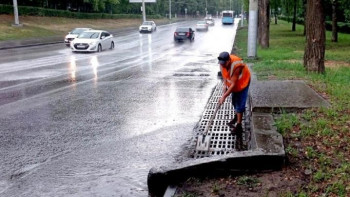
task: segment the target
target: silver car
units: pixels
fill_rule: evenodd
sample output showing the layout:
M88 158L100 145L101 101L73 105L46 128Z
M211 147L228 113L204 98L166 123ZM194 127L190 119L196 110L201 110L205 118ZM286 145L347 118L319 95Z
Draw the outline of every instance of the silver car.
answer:
M79 34L85 31L92 30L91 28L77 28L73 29L70 33L69 31L68 33L65 37L64 43L65 43L68 48L70 46L70 42L76 38L76 36L77 38Z
M208 31L208 23L207 25L206 21L198 21L196 25L196 30L199 31L203 30L204 31Z
M89 30L91 31L86 31L82 33L75 39L71 42L70 47L71 48L73 52L100 52L106 49L114 49L114 46L113 35L106 31L100 30Z

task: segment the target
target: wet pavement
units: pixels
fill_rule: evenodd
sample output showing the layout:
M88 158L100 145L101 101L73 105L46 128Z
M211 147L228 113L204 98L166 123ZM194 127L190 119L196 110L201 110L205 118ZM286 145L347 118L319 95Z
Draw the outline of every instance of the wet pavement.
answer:
M252 81L250 95L251 100L245 118L245 132L241 140L244 149L238 149L236 136L230 135L224 123L231 118L228 112L230 107L229 101L220 111L214 124L219 140L213 143L211 156L196 153L194 145L197 137L203 130L220 94L216 89L220 86L220 80L217 76L218 67L216 57L221 51L231 51L235 33L233 26L221 26L219 22L207 32L197 32L195 42L172 43L172 34L176 26L192 25L196 22L185 22L177 24L161 26L153 34L142 34L126 31L115 37L116 47L113 51L108 50L98 54L74 54L61 43L49 45L1 50L0 79L0 157L4 161L0 165L0 195L11 196L147 196L149 189L153 191L186 177L251 169L257 169L256 163L263 169L278 168L284 160L284 149L282 139L273 126L273 120L270 114L260 113L277 109L299 107L305 103L304 95L308 95L307 99L319 96L314 93L302 94L311 90L300 82L268 82ZM277 102L269 88L278 88L282 85L279 91L282 101L288 94L293 104L287 106ZM322 99L319 104L324 107Z
M223 50L229 51L232 46L234 35L234 27L216 25L207 32L196 32L195 42L173 43L172 36L177 25L194 26L195 21L161 26L153 34L141 34L131 31L115 35L116 48L98 53L72 53L63 43L23 48L14 48L0 51L0 159L5 162L0 162L0 196L148 196L147 179L149 169L157 165L167 166L177 162L187 147L213 89L219 80L217 76L218 67L216 56Z

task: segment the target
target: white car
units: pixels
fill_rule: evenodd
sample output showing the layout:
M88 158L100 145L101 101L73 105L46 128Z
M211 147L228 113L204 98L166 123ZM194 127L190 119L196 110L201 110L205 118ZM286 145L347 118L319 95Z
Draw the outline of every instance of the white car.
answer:
M196 30L199 31L203 30L204 31L208 31L208 23L207 25L206 21L198 21L196 25Z
M72 41L70 46L73 52L102 52L100 51L110 48L108 49L113 49L114 47L113 35L106 31L100 30L89 30L91 31L86 31L80 34L77 38Z
M151 32L155 31L157 27L156 26L155 22L153 21L144 21L140 27L139 26L139 30L140 34L142 32Z
M85 31L92 30L91 28L77 28L73 29L70 33L69 31L68 33L65 37L65 38L64 42L68 48L70 46L70 42L76 38L79 34Z
M206 23L210 26L214 26L215 24L214 20L212 19L205 19Z

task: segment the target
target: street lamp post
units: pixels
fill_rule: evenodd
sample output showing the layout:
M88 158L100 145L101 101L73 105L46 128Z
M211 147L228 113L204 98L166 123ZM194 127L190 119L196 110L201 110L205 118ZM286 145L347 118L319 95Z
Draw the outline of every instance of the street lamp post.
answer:
M247 54L248 58L255 59L257 55L257 39L258 15L258 0L250 0L249 3L249 15L248 34L248 39Z
M143 18L143 22L146 21L146 13L145 4L145 0L142 0L142 10Z
M169 19L171 19L172 18L171 13L171 0L169 0Z
M15 23L12 25L17 26L21 26L19 23L18 11L17 0L13 0L14 14L15 19Z
M207 17L207 11L208 13L207 8L207 0L206 0L206 4L205 13L205 17Z

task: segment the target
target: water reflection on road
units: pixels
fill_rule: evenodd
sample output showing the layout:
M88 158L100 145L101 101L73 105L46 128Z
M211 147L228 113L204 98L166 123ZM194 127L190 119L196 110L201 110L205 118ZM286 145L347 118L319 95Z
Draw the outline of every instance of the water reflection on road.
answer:
M184 150L184 146L192 136L194 128L200 119L213 88L218 82L217 76L218 68L216 56L223 50L231 51L236 26L222 26L218 19L215 26L210 28L208 32L196 32L195 42L174 43L173 32L177 26L194 26L196 21L191 21L159 26L155 32L148 34L140 34L136 31L125 32L120 35L114 35L115 50L108 49L100 53L72 53L69 48L57 45L26 48L9 51L1 51L0 64L0 159L0 196L147 196L147 176L149 169L155 166L169 165L177 160Z

